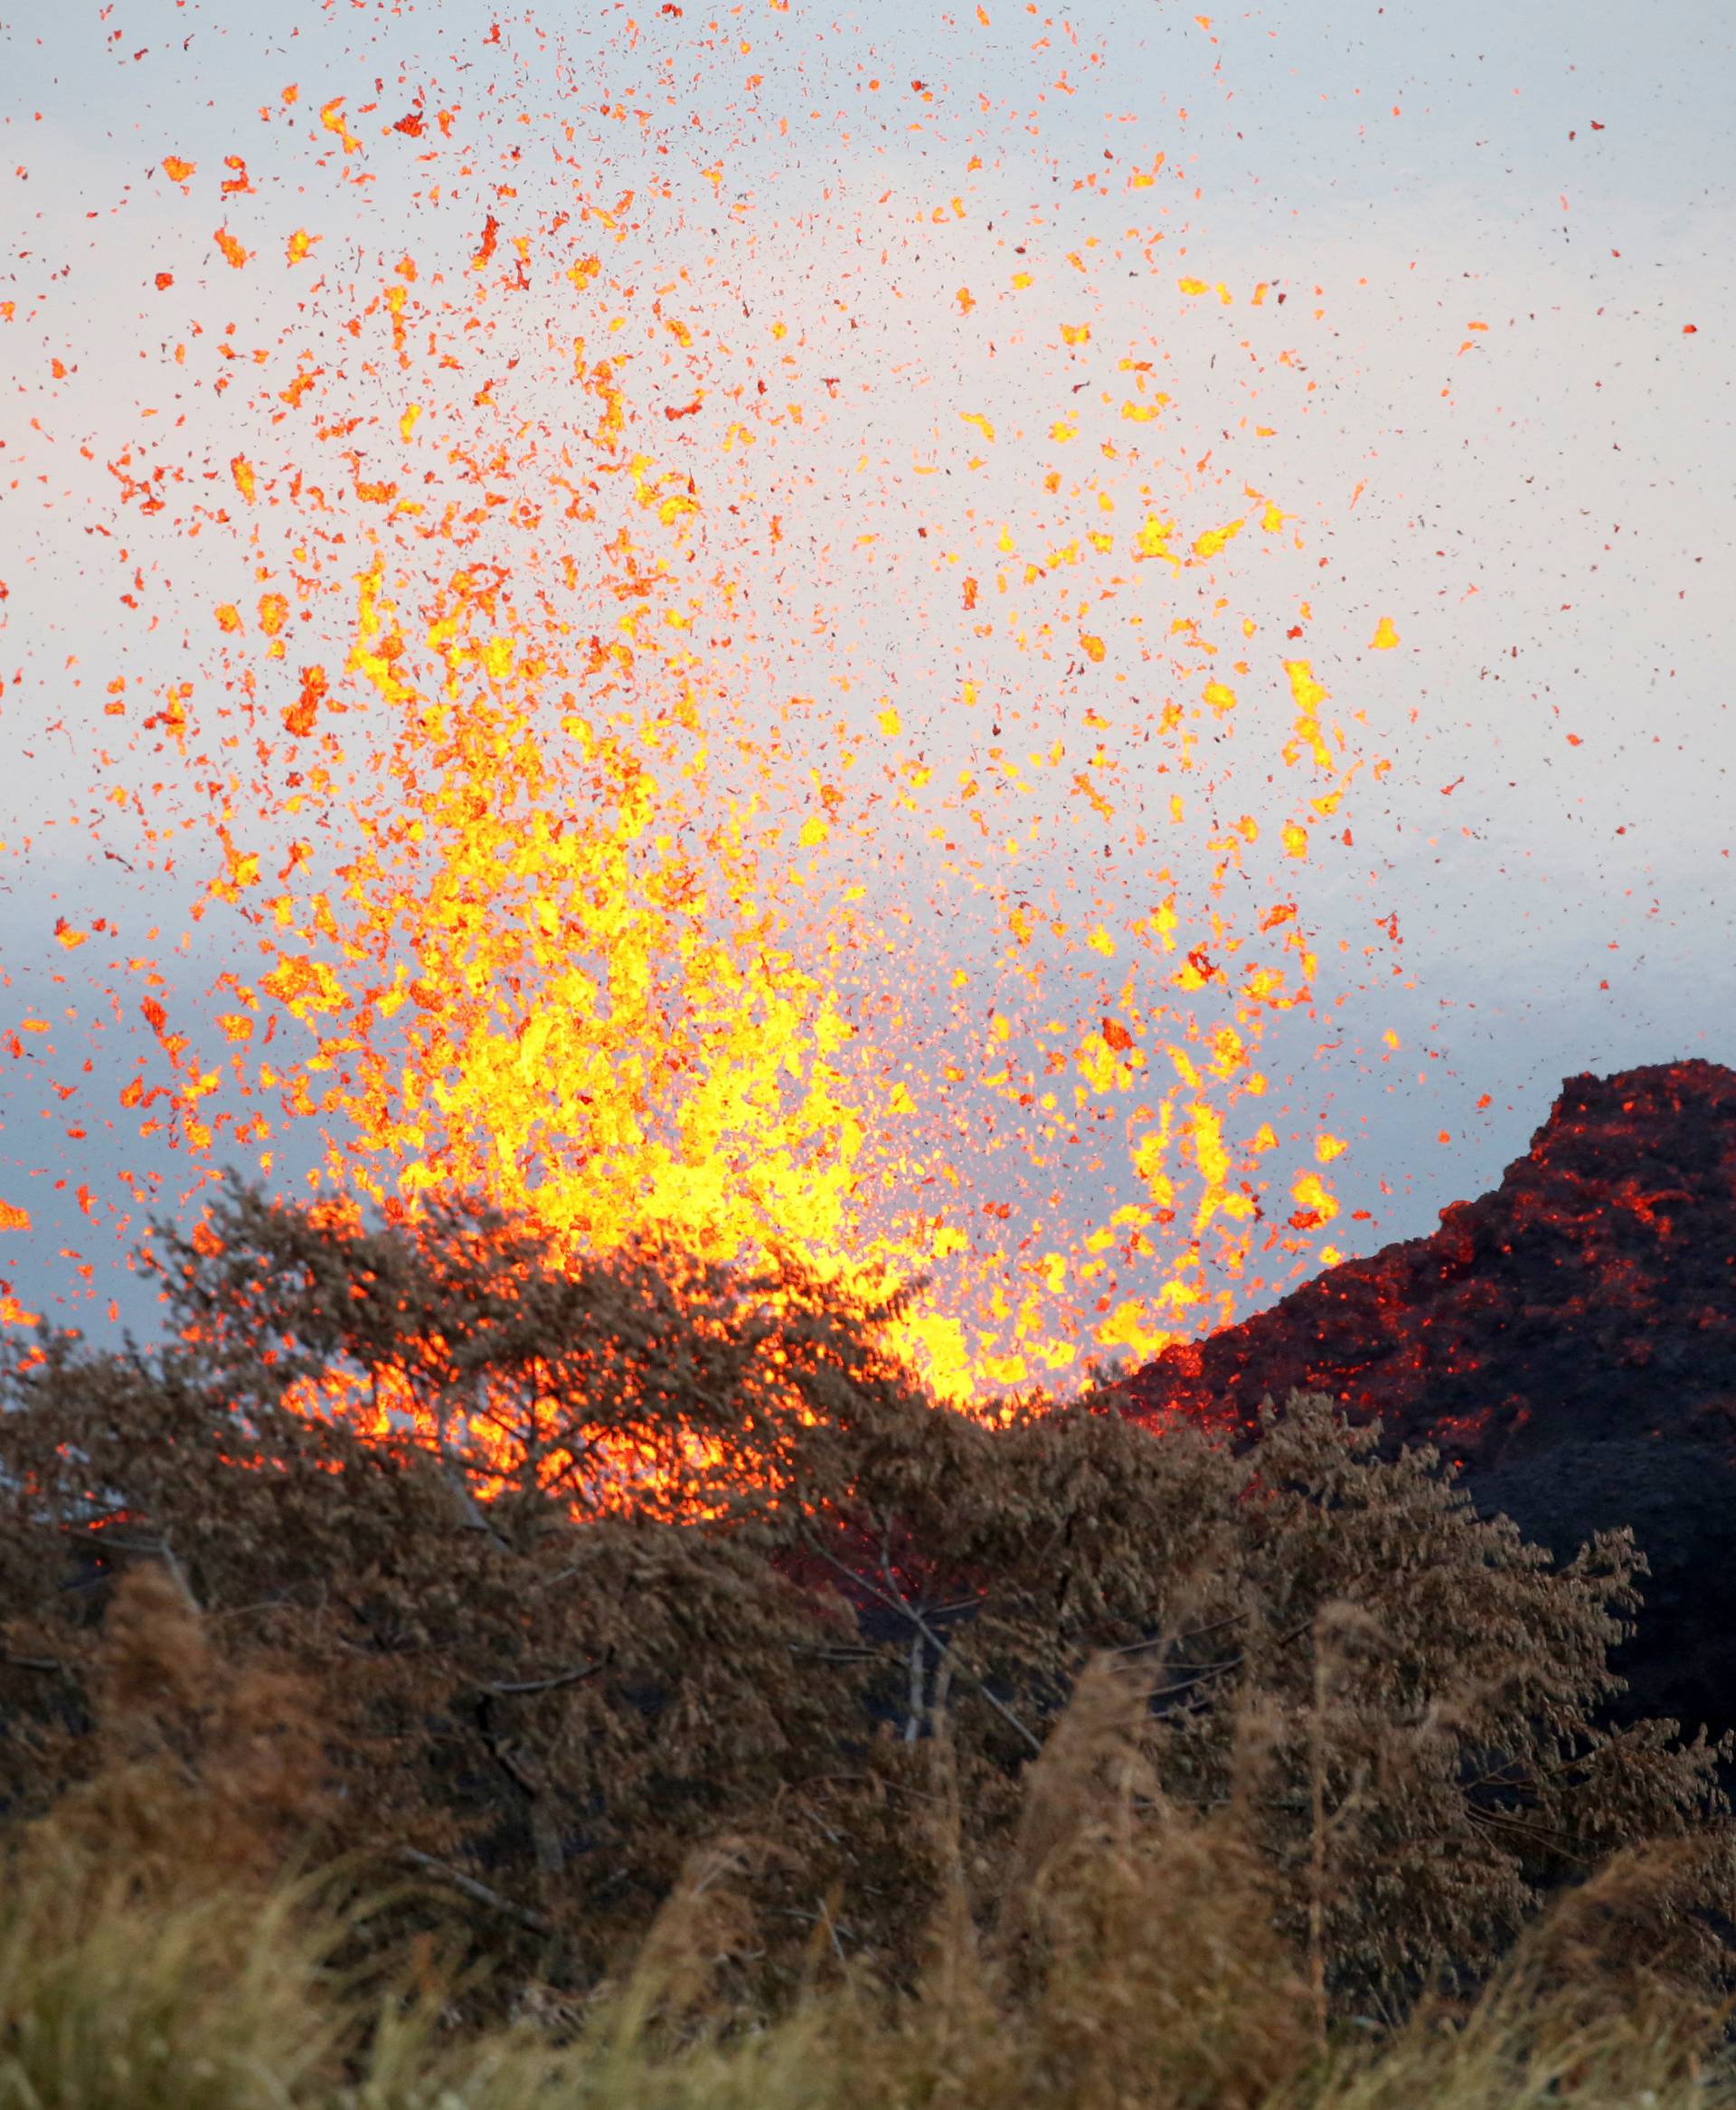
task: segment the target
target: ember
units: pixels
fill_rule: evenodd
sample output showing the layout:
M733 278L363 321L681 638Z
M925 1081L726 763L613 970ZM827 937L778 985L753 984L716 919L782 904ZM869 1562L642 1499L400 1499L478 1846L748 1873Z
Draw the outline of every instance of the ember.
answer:
M445 78L432 47L384 103L348 92L335 17L297 47L307 79L248 118L247 155L163 137L137 391L77 503L125 610L101 714L78 738L105 855L132 865L169 922L86 950L77 1016L149 1027L120 1102L143 1119L134 1199L236 1163L413 1214L433 1195L476 1190L589 1252L646 1231L722 1261L786 1246L833 1276L933 1276L900 1342L948 1396L1056 1380L1094 1353L1152 1354L1332 1255L1325 1134L1278 1135L1260 1112L1268 1028L1315 1002L1318 959L1302 879L1352 840L1345 803L1371 753L1354 663L1324 680L1297 648L1326 586L1250 431L1219 436L1227 398L1189 406L1163 386L1172 340L1222 322L1271 336L1259 409L1274 421L1307 404L1267 289L1176 271L1170 192L1194 181L1146 140L1052 216L1022 203L1024 117L924 71L909 116L938 157L914 194L827 186L793 214L752 192L766 136L693 132L683 102L717 39L669 14L622 33L611 95L534 25L506 26ZM161 971L176 924L213 967L205 998ZM843 156L856 118L812 109L809 155ZM61 339L52 294L15 321ZM789 90L804 109L823 91L792 52ZM56 355L45 405L86 384ZM836 279L811 260L862 254Z

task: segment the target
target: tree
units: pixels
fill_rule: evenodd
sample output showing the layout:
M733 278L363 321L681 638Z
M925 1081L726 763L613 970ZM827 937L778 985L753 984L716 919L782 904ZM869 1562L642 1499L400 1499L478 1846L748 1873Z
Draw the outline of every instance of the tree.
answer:
M1503 1520L1482 1521L1429 1452L1386 1461L1322 1400L1294 1397L1240 1456L1191 1431L1156 1436L1118 1417L1101 1396L1024 1404L999 1427L938 1405L881 1342L888 1310L838 1292L787 1259L758 1273L704 1265L650 1243L563 1263L536 1231L463 1199L396 1224L274 1202L237 1185L191 1236L159 1227L171 1329L165 1346L99 1355L49 1331L0 1365L0 1578L6 1591L0 1791L28 1811L104 1769L104 1604L130 1566L166 1570L203 1636L213 1690L165 1693L184 1774L240 1682L318 1723L320 1793L297 1793L292 1827L302 1847L388 1855L444 1884L581 1984L645 1926L696 1847L735 1840L759 1930L733 1959L743 1990L788 1984L814 1936L904 1980L952 1868L988 1916L1014 1862L1024 1780L1088 1664L1112 1659L1144 1679L1138 1744L1160 1809L1240 1812L1282 1937L1310 1965L1318 2001L1400 2001L1433 1973L1483 1973L1548 1888L1640 1838L1704 1836L1707 1870L1722 1850L1712 1749L1676 1745L1668 1724L1596 1725L1640 1564L1618 1533L1558 1568ZM935 1824L935 1730L941 1727L959 1836ZM1690 1913L1675 1933L1709 1967L1715 1944Z

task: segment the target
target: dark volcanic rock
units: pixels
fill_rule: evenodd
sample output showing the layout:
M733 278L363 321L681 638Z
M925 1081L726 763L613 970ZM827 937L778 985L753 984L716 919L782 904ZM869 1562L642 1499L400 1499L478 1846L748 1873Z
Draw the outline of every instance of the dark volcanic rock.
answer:
M1655 1566L1640 1632L1618 1665L1633 1682L1632 1709L1736 1725L1736 1072L1700 1060L1567 1080L1549 1119L1494 1192L1443 1209L1439 1232L1335 1267L1266 1311L1203 1342L1169 1350L1118 1387L1127 1412L1157 1422L1178 1413L1216 1425L1250 1422L1265 1395L1282 1400L1293 1386L1328 1393L1358 1416L1380 1415L1387 1443L1432 1443L1458 1462L1481 1507L1506 1510L1532 1536L1567 1554L1596 1528L1629 1522Z

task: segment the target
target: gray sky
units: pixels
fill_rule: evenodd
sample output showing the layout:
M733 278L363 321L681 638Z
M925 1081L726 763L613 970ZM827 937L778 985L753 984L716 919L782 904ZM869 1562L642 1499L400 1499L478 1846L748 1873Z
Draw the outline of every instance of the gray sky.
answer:
M114 1263L144 1214L119 1174L159 1174L163 1208L193 1180L113 1100L151 1044L124 959L155 959L173 1028L210 1035L213 981L250 938L186 910L211 867L208 830L146 846L140 828L202 809L189 785L144 793L149 739L102 706L214 668L211 608L247 597L258 555L240 533L155 536L109 467L130 442L223 485L230 456L271 444L244 369L253 345L337 362L343 326L402 248L458 277L507 156L526 210L573 179L542 150L561 123L604 189L672 185L634 246L605 257L633 279L615 308L638 324L650 286L689 274L677 300L715 326L701 371L713 382L777 370L769 316L798 333L808 423L761 431L751 473L722 458L722 394L678 435L701 473L781 513L783 542L753 575L740 651L715 669L750 721L797 690L825 700L791 747L820 764L891 698L935 788L857 853L872 905L901 916L908 1016L954 962L987 973L984 897L926 835L943 788L990 762L989 707L1009 755L1043 748L1100 711L1121 763L1102 840L1057 786L1002 801L1031 831L1017 885L1076 927L1146 912L1159 856L1198 894L1203 830L1161 836L1168 798L1137 743L1169 678L1117 632L1099 669L977 638L958 605L958 576L1083 513L1043 508L1044 431L1075 401L1088 427L1056 466L1112 497L1124 533L1142 478L1192 535L1269 494L1291 524L1265 539L1250 527L1170 603L1142 573L1154 626L1180 608L1258 626L1232 746L1205 760L1224 810L1260 813L1266 844L1294 784L1267 777L1294 714L1277 660L1304 652L1370 762L1344 803L1354 845L1320 848L1295 885L1321 960L1314 1008L1267 1034L1268 1112L1287 1135L1339 1134L1337 1251L1429 1230L1442 1204L1488 1187L1540 1122L1563 1074L1694 1055L1733 1059L1729 687L1732 29L1709 7L1313 5L1200 17L1173 5L920 7L609 9L582 33L480 6L252 9L118 4L0 17L0 941L10 1008L53 1027L0 1068L0 1199L30 1209L33 1231L1 1234L0 1273L34 1307L83 1288L143 1319ZM373 134L421 91L462 105L477 177L431 206L405 144ZM1172 404L1139 471L1099 454L1130 430L1097 403L1123 349L1144 347ZM317 108L379 101L351 185ZM389 431L400 410L390 369L353 382L354 409ZM1079 1210L1137 1187L1079 1161L1063 1179ZM323 237L299 279L269 260L301 224ZM212 346L232 321L242 384L218 395ZM70 953L53 937L59 915L115 926ZM1160 181L1133 193L1086 173L1147 168L1164 152ZM232 272L212 245L220 221L260 260ZM278 1131L277 1171L297 1173L316 1142ZM253 171L253 194L218 195L229 154ZM961 412L995 423L976 468ZM558 398L525 381L522 406L558 421ZM946 1052L909 1041L919 1086ZM184 194L161 166L172 153L198 165ZM1090 1011L1078 960L1052 973ZM1015 1193L988 1159L978 1191ZM1090 353L1057 332L1090 319ZM1232 294L1182 295L1184 274ZM1368 652L1380 618L1401 643Z

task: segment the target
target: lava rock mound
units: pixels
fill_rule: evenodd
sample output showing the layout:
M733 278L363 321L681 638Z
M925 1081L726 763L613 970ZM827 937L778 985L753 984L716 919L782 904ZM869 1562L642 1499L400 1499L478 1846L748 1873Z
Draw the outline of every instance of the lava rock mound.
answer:
M1178 1415L1220 1427L1251 1424L1262 1399L1305 1388L1336 1397L1354 1418L1380 1416L1385 1444L1431 1443L1461 1466L1464 1481L1486 1511L1502 1510L1563 1556L1597 1529L1630 1523L1655 1569L1638 1634L1617 1660L1633 1687L1626 1711L1736 1726L1736 1070L1696 1059L1566 1080L1546 1122L1492 1193L1444 1208L1438 1232L1334 1267L1267 1310L1203 1342L1173 1348L1116 1386L1122 1411L1156 1424Z

